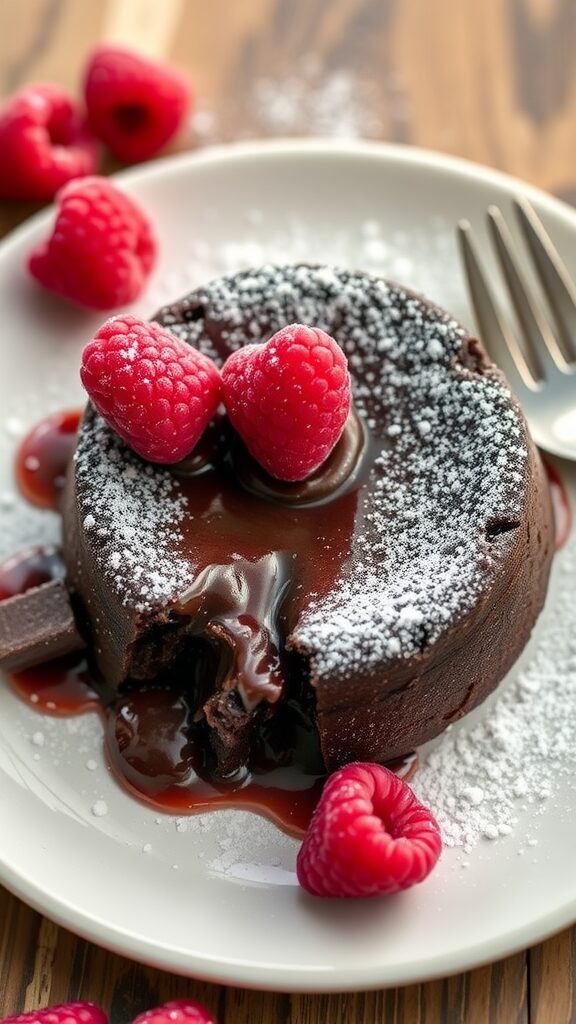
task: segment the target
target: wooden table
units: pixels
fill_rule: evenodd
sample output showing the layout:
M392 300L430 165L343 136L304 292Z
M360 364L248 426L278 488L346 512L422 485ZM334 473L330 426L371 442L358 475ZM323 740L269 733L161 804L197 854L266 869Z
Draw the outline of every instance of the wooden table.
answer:
M576 0L182 0L0 0L0 91L5 97L25 81L53 79L75 90L88 49L103 38L130 43L152 54L163 55L190 70L204 112L197 122L196 139L183 138L180 149L205 140L276 134L342 130L344 122L359 133L433 148L496 166L576 203ZM489 1024L575 1024L576 929L501 962L449 979L401 989L339 996L293 996L255 993L192 982L137 965L75 938L0 889L0 1016L75 998L94 1000L108 1010L113 1024L125 1024L143 1009L186 993L214 1009L221 1024ZM0 228L4 233L30 213L29 207L0 205ZM329 119L330 97L339 96L337 113Z

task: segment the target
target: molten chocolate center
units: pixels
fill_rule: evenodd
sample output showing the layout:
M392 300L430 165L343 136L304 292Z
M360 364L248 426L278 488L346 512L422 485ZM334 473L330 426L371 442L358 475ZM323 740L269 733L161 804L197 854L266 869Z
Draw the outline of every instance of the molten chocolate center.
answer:
M362 470L370 441L362 422L353 411L338 443L325 463L310 478L296 484L275 480L262 470L235 437L226 447L212 438L202 460L177 466L185 495L188 513L184 525L186 559L199 566L193 585L173 605L173 613L187 634L208 641L218 651L217 692L237 691L245 712L253 711L262 700L274 705L285 692L285 669L280 660L285 640L296 618L302 592L327 593L349 554Z

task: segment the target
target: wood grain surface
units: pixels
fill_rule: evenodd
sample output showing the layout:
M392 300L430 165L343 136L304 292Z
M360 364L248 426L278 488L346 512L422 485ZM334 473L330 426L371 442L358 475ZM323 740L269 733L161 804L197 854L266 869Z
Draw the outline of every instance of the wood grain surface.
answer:
M192 74L199 100L199 117L173 148L185 149L209 141L271 135L351 132L428 147L474 159L510 172L576 203L576 0L209 0L0 0L0 94L5 97L27 80L54 80L77 90L87 52L100 39L120 41L179 63ZM332 996L293 996L255 993L189 981L143 967L84 942L40 916L0 888L0 1016L68 999L90 999L104 1006L114 1024L127 1024L137 1012L170 998L188 994L209 1006L225 1024L576 1024L574 981L576 973L575 932L570 930L524 953L454 978L395 990ZM4 233L34 211L30 205L0 204L0 233Z

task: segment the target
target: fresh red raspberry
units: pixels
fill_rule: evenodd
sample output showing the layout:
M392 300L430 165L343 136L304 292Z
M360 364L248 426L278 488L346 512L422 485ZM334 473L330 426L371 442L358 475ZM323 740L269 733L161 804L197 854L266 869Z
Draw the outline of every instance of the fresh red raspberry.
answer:
M59 188L72 179L94 173L97 167L98 151L96 140L89 134L71 97L61 86L50 84L37 84L26 87L12 97L0 110L0 199L22 199L43 201L52 199Z
M88 1002L70 1002L72 1003L61 1004L4 1018L0 1022L0 1024L108 1024L108 1019L105 1013L97 1006Z
M190 453L214 415L221 400L221 380L219 371L210 359L155 323L145 322L129 314L107 320L83 352L80 374L82 382L94 405L109 425L143 458L156 463L175 463Z
M279 330L266 344L246 346L231 355L225 364L222 373L224 399L229 418L251 454L270 475L285 481L302 480L312 474L326 459L341 436L350 408L351 400L350 379L345 355L333 339L318 328L294 324Z
M90 126L96 135L105 142L114 155L124 162L132 163L148 159L161 150L177 132L191 103L190 86L185 76L177 70L165 64L153 61L130 50L103 45L94 52L87 67L85 83L85 96Z
M177 999L166 1003L159 1007L144 1012L135 1018L132 1024L217 1024L216 1018L201 1004L195 1001L187 999Z
M51 237L31 252L28 265L30 273L44 287L80 305L94 309L107 310L131 303L141 292L155 261L156 243L148 218L135 202L105 178L89 177L67 185L58 193L56 222Z
M352 763L334 773L327 782L298 855L297 872L300 884L311 894L326 897L362 897L395 892L423 881L437 862L441 851L441 839L438 826L428 809L419 803L409 786L392 772L376 764Z

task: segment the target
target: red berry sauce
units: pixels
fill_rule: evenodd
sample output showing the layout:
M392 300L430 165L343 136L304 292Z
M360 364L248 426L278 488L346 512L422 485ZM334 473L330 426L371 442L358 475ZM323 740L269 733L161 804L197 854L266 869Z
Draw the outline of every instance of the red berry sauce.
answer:
M65 716L98 710L102 707L100 696L96 691L86 659L81 653L76 653L18 673L14 673L9 677L16 692L23 700L33 705L40 711L58 716Z
M66 468L74 451L81 413L76 410L55 414L46 418L34 427L22 441L17 452L15 474L20 491L29 502L39 507L57 510L64 484Z
M555 523L555 547L558 551L566 542L570 534L572 526L572 512L567 493L561 478L556 468L546 460L543 460L549 483Z

